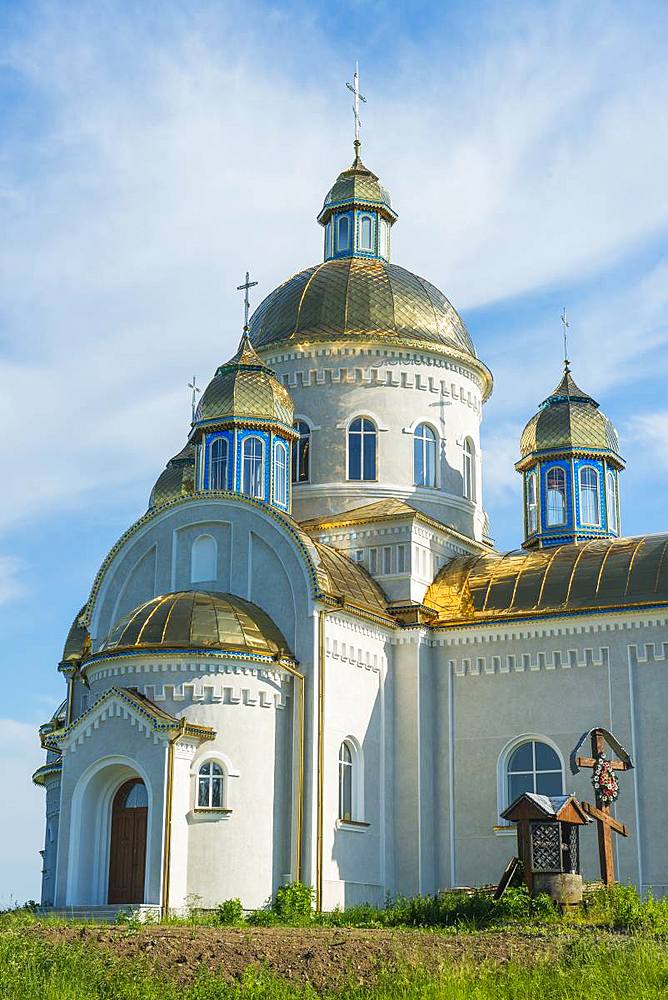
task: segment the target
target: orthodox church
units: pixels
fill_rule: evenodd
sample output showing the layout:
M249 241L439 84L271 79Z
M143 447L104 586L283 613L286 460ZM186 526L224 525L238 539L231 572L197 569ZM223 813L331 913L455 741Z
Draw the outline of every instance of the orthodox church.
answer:
M615 732L637 765L621 782L619 805L632 836L615 844L618 877L663 894L668 886L667 804L654 779L668 766L665 675L668 652L668 535L622 537L618 479L624 468L616 430L592 397L577 385L568 366L521 433L516 469L523 482L525 540L515 552L499 553L490 539L484 505L480 423L493 381L458 313L437 287L392 261L392 230L398 219L386 189L363 163L357 139L354 161L334 182L316 219L323 228L324 259L286 280L248 317L237 353L219 367L198 402L185 443L156 480L147 509L109 551L67 636L59 668L68 687L64 704L39 731L47 759L33 777L46 796L42 903L57 908L102 908L133 904L178 911L194 899L205 908L238 896L246 907L259 907L287 880L309 882L321 909L498 880L516 845L502 813L520 792L590 796L590 773L572 774L569 759L583 732L599 725ZM597 878L596 834L583 834L584 877Z

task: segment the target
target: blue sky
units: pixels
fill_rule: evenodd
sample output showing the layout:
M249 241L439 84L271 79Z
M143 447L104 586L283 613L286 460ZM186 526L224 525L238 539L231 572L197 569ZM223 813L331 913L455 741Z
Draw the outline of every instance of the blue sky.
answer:
M628 465L622 484L623 526L627 535L668 529L664 500L668 479L668 148L668 6L658 2L403 3L132 2L0 2L0 400L3 500L0 506L0 627L3 640L2 755L16 821L0 842L0 900L38 895L42 793L30 786L29 772L39 759L34 727L48 717L64 693L56 668L67 629L109 547L146 506L152 482L186 438L189 416L187 382L194 371L203 384L237 344L241 311L235 287L249 267L264 295L288 275L321 259L321 233L314 219L332 179L351 160L351 110L344 84L358 58L362 78L364 158L389 188L400 217L394 232L393 259L440 286L460 312L497 382L483 422L485 500L497 545L509 549L520 542L519 480L513 469L521 427L560 377L560 311L569 307L574 374L617 424Z

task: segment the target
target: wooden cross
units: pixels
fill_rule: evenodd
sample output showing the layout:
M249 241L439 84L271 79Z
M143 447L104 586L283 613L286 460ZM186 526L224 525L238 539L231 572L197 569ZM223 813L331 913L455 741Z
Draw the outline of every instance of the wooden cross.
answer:
M605 885L612 885L615 881L614 862L612 846L612 831L625 837L629 836L628 828L610 815L610 803L605 800L600 789L596 789L596 805L594 806L584 800L581 804L586 813L596 821L597 825L601 878ZM613 736L606 730L598 727L585 734L576 748L574 755L582 744L587 736L591 737L591 757L574 756L575 772L581 768L591 768L593 774L600 761L605 755L606 743L623 759L614 759L607 761L613 771L625 771L632 768L633 764L629 755Z

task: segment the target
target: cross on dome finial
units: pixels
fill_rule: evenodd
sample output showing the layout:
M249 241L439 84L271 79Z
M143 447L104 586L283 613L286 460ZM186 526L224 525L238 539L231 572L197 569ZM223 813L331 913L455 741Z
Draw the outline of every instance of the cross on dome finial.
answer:
M356 163L359 159L361 146L360 131L361 121L359 115L359 101L366 103L366 98L359 92L359 77L358 62L356 62L355 71L353 78L353 84L346 82L346 86L354 94L354 102L353 107L355 127L355 137L354 141L355 155Z
M564 354L564 367L567 374L570 370L568 355L568 334L569 324L566 313L566 307L564 307L561 316L561 320L563 328Z
M249 273L247 270L245 277L245 282L239 286L237 286L237 290L245 290L244 299L244 333L249 332L249 311L250 307L249 292L250 288L255 286L259 283L256 281L251 282L249 279Z
M197 385L196 381L196 377L197 376L193 375L192 382L188 383L188 388L192 389L192 397L191 401L192 413L192 421L194 424L195 418L197 399L197 394L201 392L201 388Z

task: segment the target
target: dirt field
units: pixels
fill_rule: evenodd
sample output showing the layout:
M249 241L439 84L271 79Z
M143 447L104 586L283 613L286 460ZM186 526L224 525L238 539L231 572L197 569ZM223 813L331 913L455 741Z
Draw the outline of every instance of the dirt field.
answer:
M427 931L308 928L218 928L175 926L138 928L110 927L53 926L36 924L23 930L24 935L36 934L55 943L85 943L125 958L143 958L153 970L166 974L183 984L191 982L202 964L229 979L238 978L248 966L266 967L279 976L295 982L310 982L316 989L335 986L351 980L363 984L372 983L381 969L391 970L399 964L436 969L443 964L488 962L503 964L512 959L528 964L549 957L556 957L574 934L557 930L509 931L454 935Z

